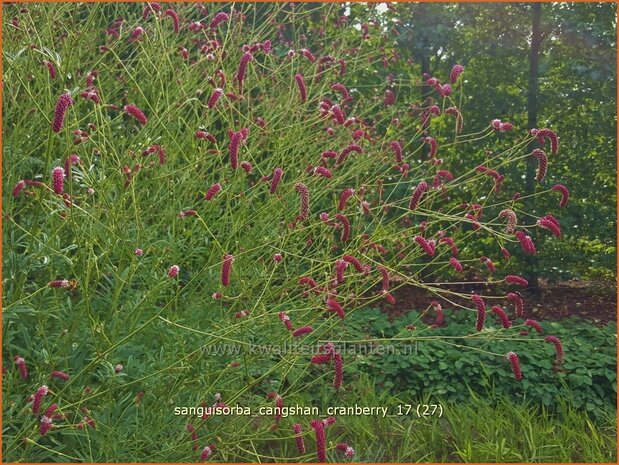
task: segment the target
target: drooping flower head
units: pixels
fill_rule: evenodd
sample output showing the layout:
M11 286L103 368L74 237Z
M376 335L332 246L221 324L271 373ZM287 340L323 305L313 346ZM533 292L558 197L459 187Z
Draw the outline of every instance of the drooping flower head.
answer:
M73 105L74 101L68 93L65 93L60 96L57 102L55 110L54 117L52 123L52 129L55 133L59 133L61 131L68 108Z
M298 192L300 201L299 214L297 218L301 221L308 219L310 213L309 210L309 206L310 198L309 191L306 185L299 182L295 184L295 190Z
M520 363L518 356L515 352L507 352L506 357L511 364L513 373L517 381L522 379L522 374L521 370Z
M299 73L298 72L295 76L295 80L297 84L299 90L301 102L305 103L307 99L307 91L305 81L303 75Z
M129 104L124 106L124 111L131 116L137 120L141 125L145 125L148 121L147 118L141 109L136 106L137 105L131 104Z
M61 167L55 167L52 171L52 185L53 189L56 194L62 194L64 190L64 186L65 170Z
M234 263L234 256L230 254L226 254L223 258L221 273L221 284L226 287L229 285L230 279L230 275L233 263Z
M486 313L485 310L486 308L485 303L482 297L476 294L472 294L471 298L475 306L477 311L476 328L477 331L482 331L484 325Z
M450 75L450 82L452 83L456 83L460 74L464 71L465 67L459 64L455 64L452 68Z

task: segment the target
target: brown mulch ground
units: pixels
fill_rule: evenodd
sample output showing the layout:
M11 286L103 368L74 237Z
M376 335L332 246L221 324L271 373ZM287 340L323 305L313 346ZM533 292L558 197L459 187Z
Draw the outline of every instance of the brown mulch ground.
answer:
M616 283L612 281L586 280L574 280L557 283L550 283L540 280L540 291L536 295L525 291L520 291L525 300L525 312L528 317L541 320L560 320L575 316L586 319L597 325L603 325L617 320L617 292ZM426 308L432 300L441 301L424 290L413 286L403 286L392 292L397 303L394 307L382 302L379 308L392 319L407 313L412 310L418 310ZM514 286L497 285L493 286L468 284L464 285L442 286L460 292L468 294L475 292L484 295L499 295L514 291ZM453 301L471 307L470 300L454 298ZM443 306L448 305L443 302Z

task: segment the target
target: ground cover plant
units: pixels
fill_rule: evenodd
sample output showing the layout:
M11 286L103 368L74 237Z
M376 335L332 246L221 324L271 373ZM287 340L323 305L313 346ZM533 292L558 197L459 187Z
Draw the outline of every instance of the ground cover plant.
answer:
M471 126L461 108L466 95L467 69L455 59L446 73L399 77L389 71L395 66L418 66L397 45L390 21L369 6L367 21L354 22L341 4L320 4L61 3L3 5L3 455L7 461L423 461L442 460L613 461L613 402L601 400L616 393L616 378L609 374L614 344L612 328L592 342L582 336L584 358L572 358L571 332L531 317L522 263L545 252L539 244L562 240L561 212L570 202L569 181L548 181L554 165L561 157L561 140L552 127L525 128L490 110L485 121ZM378 327L367 330L364 316L379 304L398 307L393 293L405 285L421 289L434 300L430 305L391 323L375 314ZM358 352L365 345L398 349L434 343L446 355L403 353L364 357ZM503 417L479 406L488 391L495 391ZM417 406L444 404L448 413L421 419ZM376 406L372 414L352 415L329 407ZM524 441L507 443L520 422L531 425ZM474 410L480 412L464 441L458 429ZM530 165L534 164L534 191L525 194L523 180ZM479 283L492 285L492 291L468 292L457 287ZM461 386L440 383L444 370L462 378ZM490 417L503 433L487 437ZM590 386L594 394L587 399L582 386ZM585 425L590 436L574 434ZM535 392L538 381L550 389ZM578 448L567 446L580 436Z

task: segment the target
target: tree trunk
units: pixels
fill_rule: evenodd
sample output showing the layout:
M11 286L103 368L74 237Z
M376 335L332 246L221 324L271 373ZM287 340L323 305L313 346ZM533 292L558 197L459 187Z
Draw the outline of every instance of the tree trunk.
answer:
M532 13L532 32L530 54L530 66L528 84L528 96L527 100L528 120L527 129L537 128L538 100L538 71L539 57L541 42L541 21L542 3L533 3L531 7ZM526 273L529 284L529 290L536 293L539 292L539 278L537 266L538 261L535 256L527 255L526 260L527 269ZM529 157L527 161L527 167L525 185L525 196L529 196L534 193L535 189L536 161L533 157ZM527 197L526 202L528 211L535 213L534 201L534 197ZM532 151L536 146L535 140L529 144L529 151Z

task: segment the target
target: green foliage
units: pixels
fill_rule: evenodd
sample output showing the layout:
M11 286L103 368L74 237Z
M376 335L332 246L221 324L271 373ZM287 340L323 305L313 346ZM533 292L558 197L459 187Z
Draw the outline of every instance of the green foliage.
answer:
M565 344L565 363L559 371L553 370L554 347L540 339L527 339L532 336L503 335L500 331L493 335L492 351L507 352L517 339L527 347L519 353L524 379L519 383L514 383L510 365L506 360L499 362L488 350L487 340L482 340L470 331L474 326L475 314L462 311L446 312L446 323L443 327L428 329L398 345L388 338L399 333L408 325L425 326L418 312L412 312L389 323L379 310L367 309L354 314L349 324L355 330L349 335L356 340L385 338L382 343L394 349L393 353L370 355L355 359L352 372L357 369L372 375L378 388L387 392L397 392L415 399L425 396L438 396L455 403L467 403L473 397L482 397L493 405L507 398L518 402L523 401L560 411L560 398L569 394L570 404L575 408L585 410L595 417L603 417L608 411L616 408L616 323L597 328L585 320L571 319L560 322L543 323L544 334L557 335ZM412 350L412 355L402 356L408 350ZM520 324L521 329L532 329Z

